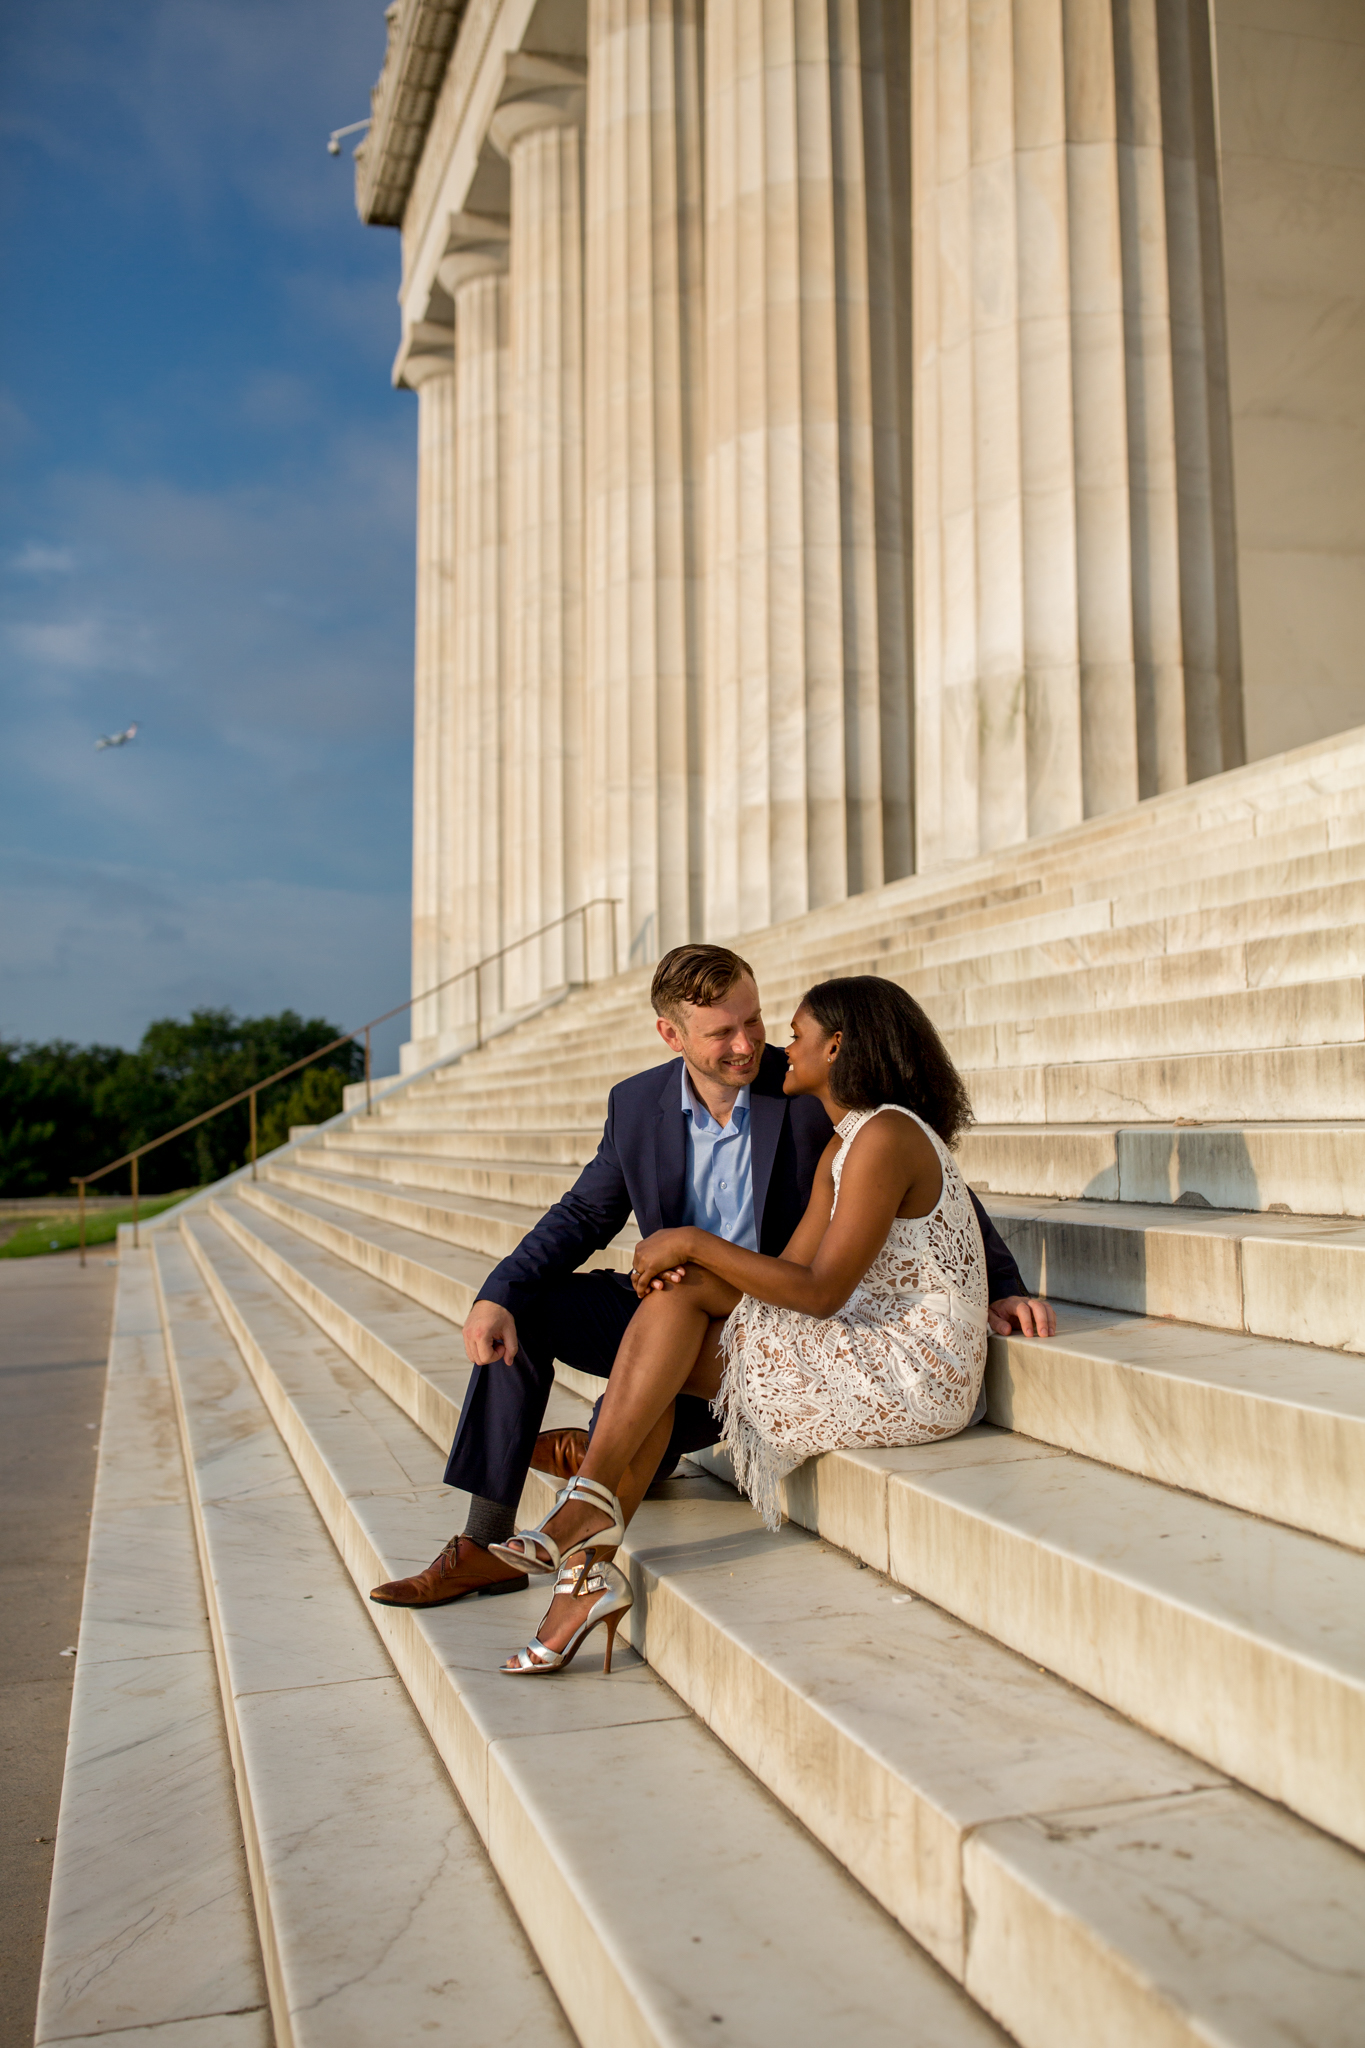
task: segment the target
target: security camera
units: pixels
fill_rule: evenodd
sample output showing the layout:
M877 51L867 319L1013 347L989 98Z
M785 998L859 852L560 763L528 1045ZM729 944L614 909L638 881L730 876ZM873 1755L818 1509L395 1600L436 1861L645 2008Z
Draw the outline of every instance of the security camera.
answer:
M341 154L341 145L336 139L330 139L327 144L327 148L328 154L335 157Z

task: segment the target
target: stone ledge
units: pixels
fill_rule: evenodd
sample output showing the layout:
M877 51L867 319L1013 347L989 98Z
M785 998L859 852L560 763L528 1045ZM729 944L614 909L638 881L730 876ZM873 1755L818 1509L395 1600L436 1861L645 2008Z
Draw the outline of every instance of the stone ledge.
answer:
M368 1611L438 1748L579 2037L691 2043L696 2013L719 2011L741 2041L838 2039L847 2024L870 2044L901 2043L908 2009L934 2048L1005 2048L998 2031L752 1780L651 1673L626 1653L624 1669L605 1685L588 1669L553 1686L508 1685L497 1670L498 1654L533 1632L545 1594L535 1591L434 1613L374 1607ZM202 1277L358 1589L415 1567L449 1534L450 1496L415 1476L431 1457L428 1441L205 1219L183 1233Z
M148 1250L121 1255L72 1707L35 2037L41 2045L79 2041L181 2043L184 2048L270 2048L272 2032L191 1517Z
M494 2042L532 2036L552 2048L572 2048L574 2037L538 1969L479 1841L431 1747L237 1350L209 1303L184 1240L159 1243L155 1263L186 1463L194 1476L192 1503L242 1816L280 2037L298 2048L328 2048L339 2039L416 2043L448 2027L451 1983L459 1983L462 2029Z
M1264 1941L1266 1868L1298 1866L1294 1910L1310 1925L1304 1894L1328 1906L1365 1882L1358 1859L1297 1821L1239 1790L993 1643L794 1528L771 1540L734 1494L695 1480L641 1510L629 1551L640 1603L630 1620L652 1663L738 1755L945 1965L965 1972L977 1996L1036 2048L1090 2048L1122 2019L1134 2031L1158 2012L1170 2041L1204 2041L1237 2011L1247 1964L1224 1943L1211 1967L1190 1970L1182 1928L1189 1917L1244 1929L1237 1941ZM1350 2026L1335 1973L1300 1935L1269 1996L1279 2021L1345 2047ZM1049 1952L1102 1994L1069 2031L1027 2019L1047 2002L1041 1987L1015 1973L1010 1932L1022 1911L1044 1917ZM523 1599L535 1614L541 1602L531 1594L499 1603L495 1620L463 1607L427 1620L468 1642L460 1673L474 1684L468 1657ZM1087 1830L1068 1825L1064 1810L1095 1798L1086 1785L1098 1786L1111 1846L1077 1858ZM249 1270L223 1279L243 1301L264 1372L265 1311ZM1154 1887L1126 1865L1124 1849L1138 1827L1167 1872ZM347 1485L355 1514L380 1514L377 1493L361 1496L365 1472L351 1465ZM549 1485L532 1474L527 1511L548 1505ZM1026 1851L1039 1840L1057 1868L1041 1873ZM1232 1848L1246 1857L1246 1883L1228 1880ZM324 1413L299 1380L288 1401ZM230 1265L195 1226L204 1258ZM269 1351L282 1360L290 1341L277 1335ZM419 1454L402 1448L398 1464L411 1471ZM1238 2024L1223 2037L1251 2040Z

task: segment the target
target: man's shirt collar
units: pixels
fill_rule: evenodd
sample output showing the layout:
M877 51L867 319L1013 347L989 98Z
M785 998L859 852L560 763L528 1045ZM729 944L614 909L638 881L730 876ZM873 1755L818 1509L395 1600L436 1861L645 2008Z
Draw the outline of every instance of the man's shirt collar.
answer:
M691 1082L686 1063L684 1060L681 1066L681 1106L683 1113L693 1119L694 1124L704 1129L713 1127L717 1130L729 1129L729 1125L722 1127L696 1093ZM731 1126L737 1119L746 1120L749 1112L750 1098L750 1084L746 1084L738 1092L731 1113Z

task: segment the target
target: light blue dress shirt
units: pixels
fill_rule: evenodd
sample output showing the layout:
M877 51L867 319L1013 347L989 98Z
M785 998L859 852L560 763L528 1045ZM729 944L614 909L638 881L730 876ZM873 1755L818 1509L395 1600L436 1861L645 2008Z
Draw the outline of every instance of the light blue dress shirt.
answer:
M681 1107L687 1122L688 1171L683 1221L749 1250L757 1250L751 1163L749 1087L739 1090L728 1124L722 1127L694 1094L684 1063L681 1069Z

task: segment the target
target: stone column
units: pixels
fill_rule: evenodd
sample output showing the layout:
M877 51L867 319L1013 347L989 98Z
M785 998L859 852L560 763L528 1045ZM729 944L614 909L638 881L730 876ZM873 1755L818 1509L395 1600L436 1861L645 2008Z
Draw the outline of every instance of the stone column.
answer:
M623 947L633 961L647 962L699 933L701 912L700 623L699 533L704 387L700 0L589 0L586 159L586 323L587 743L585 769L591 854L587 893L619 898Z
M1235 645L1221 337L1206 8L1203 0L927 0L914 11L915 370L919 865L932 866L1058 829L1240 759L1240 665ZM1185 387L1184 419L1176 419L1176 386Z
M412 989L415 997L434 987L449 972L448 919L451 907L445 834L450 824L445 812L442 772L450 697L454 476L454 368L449 348L407 353L399 380L418 394L418 488L415 658ZM413 1040L434 1036L443 1026L440 997L414 1005L410 1024Z
M505 918L508 942L539 928L584 900L582 211L581 134L584 96L582 69L570 61L522 55L509 57L503 99L491 122L490 139L509 160L511 185L510 314L511 415L508 546L508 674L504 792ZM577 942L560 931L508 961L509 1002L526 1002L576 972Z
M458 751L448 762L447 789L461 843L460 867L465 901L461 935L464 967L496 954L503 944L502 803L504 740L508 336L507 222L464 215L451 221L452 249L437 272L455 307L454 691L458 707ZM502 1008L500 969L485 969L480 992L485 1016ZM464 1022L475 1014L473 981L461 985L459 1011Z
M878 883L909 865L909 736L902 500L906 423L896 332L905 315L893 195L876 188L899 144L888 126L888 90L893 92L899 10L870 1L813 8L797 0L735 0L708 15L706 37L707 400L706 928L715 935L758 928Z

